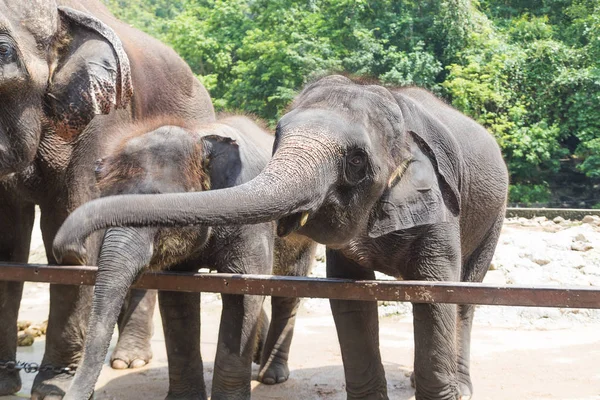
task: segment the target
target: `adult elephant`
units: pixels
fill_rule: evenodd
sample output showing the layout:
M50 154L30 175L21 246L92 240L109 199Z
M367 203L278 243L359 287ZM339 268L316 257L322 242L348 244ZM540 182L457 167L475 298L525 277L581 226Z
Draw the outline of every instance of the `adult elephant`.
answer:
M507 170L495 140L484 128L423 90L414 88L390 90L374 85L360 85L340 76L330 76L308 85L278 124L273 158L261 174L246 184L233 188L202 193L111 197L93 201L76 210L66 221L55 239L55 252L60 256L85 252L82 240L93 231L110 226L174 226L202 224L258 223L278 218L278 234L283 236L295 231L327 245L327 272L330 277L374 279L374 269L406 280L449 281L481 281L489 266L503 222L508 181ZM456 399L469 397L473 391L469 369L470 335L474 309L471 305L432 304L414 304L415 368L416 399ZM377 302L331 300L331 304L342 352L348 399L387 399L387 387L379 350Z
M94 175L94 162L104 154L104 148L122 132L115 127L132 121L152 119L165 114L191 120L214 121L214 112L208 94L195 78L189 68L171 49L114 18L100 0L0 0L0 261L27 262L35 205L41 208L41 226L49 263L57 263L50 248L56 232L69 213L83 203L98 196ZM52 369L76 366L80 358L92 290L87 288L51 284L49 322L43 366L49 367L37 375L32 392L32 399L60 399L71 378L68 374L55 374ZM150 357L151 314L156 296L138 291L132 294L131 307L122 314L120 339L113 357L113 366L122 367L144 364ZM0 282L0 362L13 361L16 354L16 322L23 285L15 282ZM18 372L0 368L0 396L17 392L21 385ZM98 252L100 235L95 235L87 242L88 254L83 258L63 259L64 263L95 264Z

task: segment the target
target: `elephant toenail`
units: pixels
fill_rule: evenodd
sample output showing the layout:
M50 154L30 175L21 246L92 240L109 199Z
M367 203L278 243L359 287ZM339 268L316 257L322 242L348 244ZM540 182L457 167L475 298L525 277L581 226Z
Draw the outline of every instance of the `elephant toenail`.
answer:
M144 366L147 364L146 361L145 361L141 359L136 359L130 364L130 368L139 368Z
M112 368L115 369L121 370L122 369L127 369L129 366L129 364L124 361L119 359L116 359L112 361Z

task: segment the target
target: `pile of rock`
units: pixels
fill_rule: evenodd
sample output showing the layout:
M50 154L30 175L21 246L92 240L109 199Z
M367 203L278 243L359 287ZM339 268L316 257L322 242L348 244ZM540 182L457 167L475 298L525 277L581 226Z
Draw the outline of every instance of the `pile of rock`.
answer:
M510 226L515 225L532 228L539 228L543 231L553 233L576 226L579 226L583 224L588 224L594 227L598 231L600 231L600 216L592 215L587 215L581 220L574 220L566 219L560 216L555 217L551 220L545 217L535 217L530 219L521 217L512 217L506 218L504 224Z
M22 347L34 345L33 344L36 338L46 334L47 327L48 321L45 321L39 324L34 325L29 321L18 321L17 325L19 333L18 334L17 344Z

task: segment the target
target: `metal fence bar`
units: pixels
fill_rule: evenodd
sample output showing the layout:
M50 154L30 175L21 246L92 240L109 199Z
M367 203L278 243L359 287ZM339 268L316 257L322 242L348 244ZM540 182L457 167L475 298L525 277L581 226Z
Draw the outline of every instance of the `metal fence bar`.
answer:
M232 294L267 295L285 297L303 297L357 300L406 301L421 303L445 303L491 305L556 307L567 308L600 308L600 288L584 287L544 287L522 286L499 286L475 283L454 283L411 281L359 281L336 279L271 276L267 275L245 275L202 273L161 273L144 273L134 286L138 288L193 292L218 292ZM0 263L0 280L11 281L27 281L74 285L94 285L97 267L79 266L53 266Z

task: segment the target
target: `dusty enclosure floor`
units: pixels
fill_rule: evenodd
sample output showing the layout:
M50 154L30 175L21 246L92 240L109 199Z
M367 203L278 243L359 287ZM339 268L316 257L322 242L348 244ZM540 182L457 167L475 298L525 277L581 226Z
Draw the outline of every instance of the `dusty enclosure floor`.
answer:
M600 400L600 315L599 311L531 308L481 307L477 310L472 342L472 373L475 389L474 400L528 399ZM561 224L551 225L551 221L511 220L505 226L492 269L485 280L490 283L600 285L600 224ZM315 399L340 400L345 399L342 363L335 331L327 300L305 300L299 315L290 358L291 377L288 382L274 386L263 385L254 380L252 384L252 399L310 400ZM414 399L414 392L410 386L409 377L412 366L413 339L410 306L392 303L380 306L381 349L387 375L389 396L393 400ZM116 371L105 365L96 392L97 400L120 399L145 400L164 399L167 391L167 364L159 312L154 316L155 334L153 340L154 360L147 366L138 370ZM207 386L210 391L221 305L218 295L203 293L202 314L202 348ZM39 322L47 319L48 301L47 284L27 284L19 318ZM43 337L37 339L32 347L19 347L18 360L37 362L41 360L45 343ZM34 375L23 373L24 385L18 396L0 397L4 399L28 398ZM32 262L43 262L37 235L32 248ZM317 277L323 275L323 264L319 262L314 273ZM254 379L258 372L254 365Z

